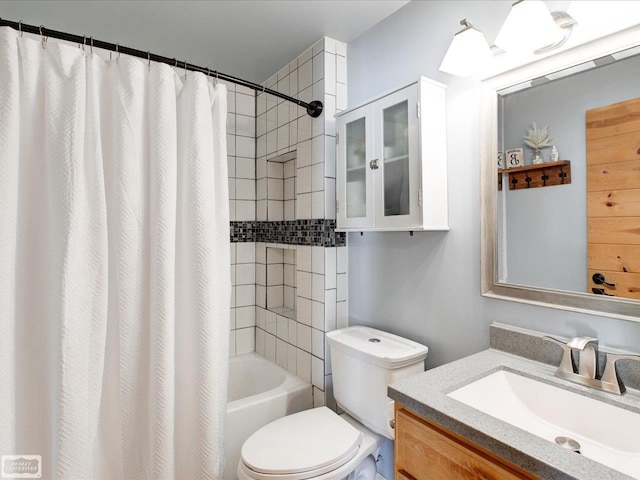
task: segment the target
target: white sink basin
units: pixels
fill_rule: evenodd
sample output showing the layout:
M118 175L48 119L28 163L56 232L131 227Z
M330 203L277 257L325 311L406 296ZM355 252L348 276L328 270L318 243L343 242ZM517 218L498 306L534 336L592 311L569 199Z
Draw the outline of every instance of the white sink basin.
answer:
M640 480L640 441L637 436L640 431L640 414L609 404L505 370L499 370L452 392L448 396L494 417L552 442L559 436L569 437L579 443L582 455Z

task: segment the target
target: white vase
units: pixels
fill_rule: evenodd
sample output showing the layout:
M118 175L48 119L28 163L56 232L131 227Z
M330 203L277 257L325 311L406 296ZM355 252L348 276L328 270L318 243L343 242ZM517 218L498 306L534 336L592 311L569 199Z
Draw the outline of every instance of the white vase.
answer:
M533 163L534 165L538 165L544 163L544 161L540 153L541 152L536 152L534 157L533 159Z

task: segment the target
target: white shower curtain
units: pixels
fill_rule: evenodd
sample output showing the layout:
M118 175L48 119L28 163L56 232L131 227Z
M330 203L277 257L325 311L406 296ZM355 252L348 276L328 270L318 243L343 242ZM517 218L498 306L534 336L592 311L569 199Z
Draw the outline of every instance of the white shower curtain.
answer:
M42 478L89 479L209 479L221 477L227 388L230 288L228 190L226 152L226 89L221 84L214 88L202 74L177 75L171 66L125 57L108 61L76 47L49 41L44 49L39 39L23 38L8 27L0 29L0 455L42 455Z

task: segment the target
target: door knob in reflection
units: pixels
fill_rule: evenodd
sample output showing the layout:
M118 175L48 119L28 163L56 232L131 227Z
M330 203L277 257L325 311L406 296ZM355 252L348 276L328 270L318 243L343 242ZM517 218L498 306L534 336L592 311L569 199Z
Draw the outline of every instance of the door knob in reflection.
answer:
M592 291L594 294L608 296L615 296L615 295L607 293L603 288L592 288Z
M599 273L595 273L592 277L593 282L597 285L603 285L612 288L616 286L614 283L610 283L606 282L606 280L603 274Z

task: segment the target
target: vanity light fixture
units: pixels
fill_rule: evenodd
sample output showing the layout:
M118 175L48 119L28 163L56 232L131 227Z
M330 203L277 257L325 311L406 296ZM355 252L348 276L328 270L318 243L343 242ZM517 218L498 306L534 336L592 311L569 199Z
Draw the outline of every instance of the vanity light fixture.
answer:
M545 3L541 0L520 0L513 4L511 9L495 40L497 46L508 53L525 53L534 51L540 48L555 44L561 40L563 36L561 30L556 24Z
M497 55L505 52L542 54L557 49L566 43L576 22L570 15L565 12L550 13L543 0L519 0L513 4L510 12L499 32L494 45L489 47L483 34L477 30L465 19L459 22L466 27L456 34L445 55L440 67L440 71L463 77L476 72L490 60L492 54Z
M465 18L459 23L465 27L455 35L439 68L442 71L453 75L462 77L467 76L478 70L484 63L490 59L492 55L488 44L483 34L472 26Z

